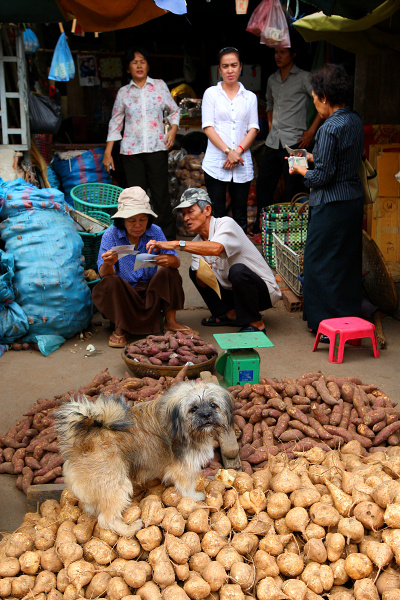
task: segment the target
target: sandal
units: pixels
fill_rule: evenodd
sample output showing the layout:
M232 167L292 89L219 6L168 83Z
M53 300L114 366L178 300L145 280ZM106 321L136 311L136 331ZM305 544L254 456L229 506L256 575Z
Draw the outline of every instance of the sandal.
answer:
M113 332L109 338L109 342L108 342L110 347L119 348L124 348L126 345L126 341L125 334L120 335L120 336Z
M228 317L226 314L216 317L212 315L207 318L203 318L200 324L204 326L215 327L222 327L229 326L236 327L238 326L236 321Z
M180 328L166 328L163 332L170 331L174 333L179 332L184 332L191 333L198 336L199 332L195 330L188 326L184 326Z

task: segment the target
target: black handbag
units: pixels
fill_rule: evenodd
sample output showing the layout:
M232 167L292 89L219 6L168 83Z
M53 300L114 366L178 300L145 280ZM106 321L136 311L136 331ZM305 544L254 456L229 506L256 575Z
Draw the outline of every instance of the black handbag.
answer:
M31 133L44 134L57 134L60 128L62 120L61 113L61 107L55 101L44 95L31 92L29 94L29 107L30 125Z

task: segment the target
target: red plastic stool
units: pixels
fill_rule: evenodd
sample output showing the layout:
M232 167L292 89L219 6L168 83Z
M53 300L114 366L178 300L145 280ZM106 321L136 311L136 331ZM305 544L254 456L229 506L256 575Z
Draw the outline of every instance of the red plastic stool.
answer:
M318 346L319 340L322 334L326 335L330 339L329 356L329 362L342 363L345 343L348 340L354 340L352 345L361 345L361 338L371 338L374 355L375 358L379 357L379 353L376 334L375 326L371 323L363 319L355 317L338 318L326 319L320 322L314 344L313 353Z

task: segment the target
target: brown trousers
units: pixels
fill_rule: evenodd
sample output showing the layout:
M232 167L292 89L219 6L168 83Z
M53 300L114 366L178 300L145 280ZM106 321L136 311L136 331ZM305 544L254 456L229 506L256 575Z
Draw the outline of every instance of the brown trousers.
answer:
M161 310L180 310L184 308L184 295L181 278L178 269L169 267L159 267L156 273L148 283L140 282L134 287L117 275L106 275L94 288L92 294L93 303L102 314L119 328L132 334L154 334L160 331Z

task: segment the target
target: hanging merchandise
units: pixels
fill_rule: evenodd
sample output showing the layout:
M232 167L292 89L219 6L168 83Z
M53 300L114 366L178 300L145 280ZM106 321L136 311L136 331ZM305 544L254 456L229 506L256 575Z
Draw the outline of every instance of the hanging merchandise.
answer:
M237 14L245 14L247 13L248 5L248 0L235 0L236 15Z
M253 12L249 20L246 30L247 31L259 37L260 37L262 31L273 0L263 0L256 8Z
M62 120L61 111L61 107L55 101L44 95L31 92L29 92L28 100L29 104L29 113L31 134L57 134L60 128Z
M23 33L23 38L25 53L28 54L32 54L36 52L39 48L40 44L38 39L35 33L30 29L26 29Z
M261 34L261 38L260 42L270 47L290 48L290 39L287 22L284 12L281 5L280 0L272 0L271 6L266 18Z
M59 81L68 81L74 78L75 74L75 64L64 33L62 32L55 48L48 77L50 80Z

